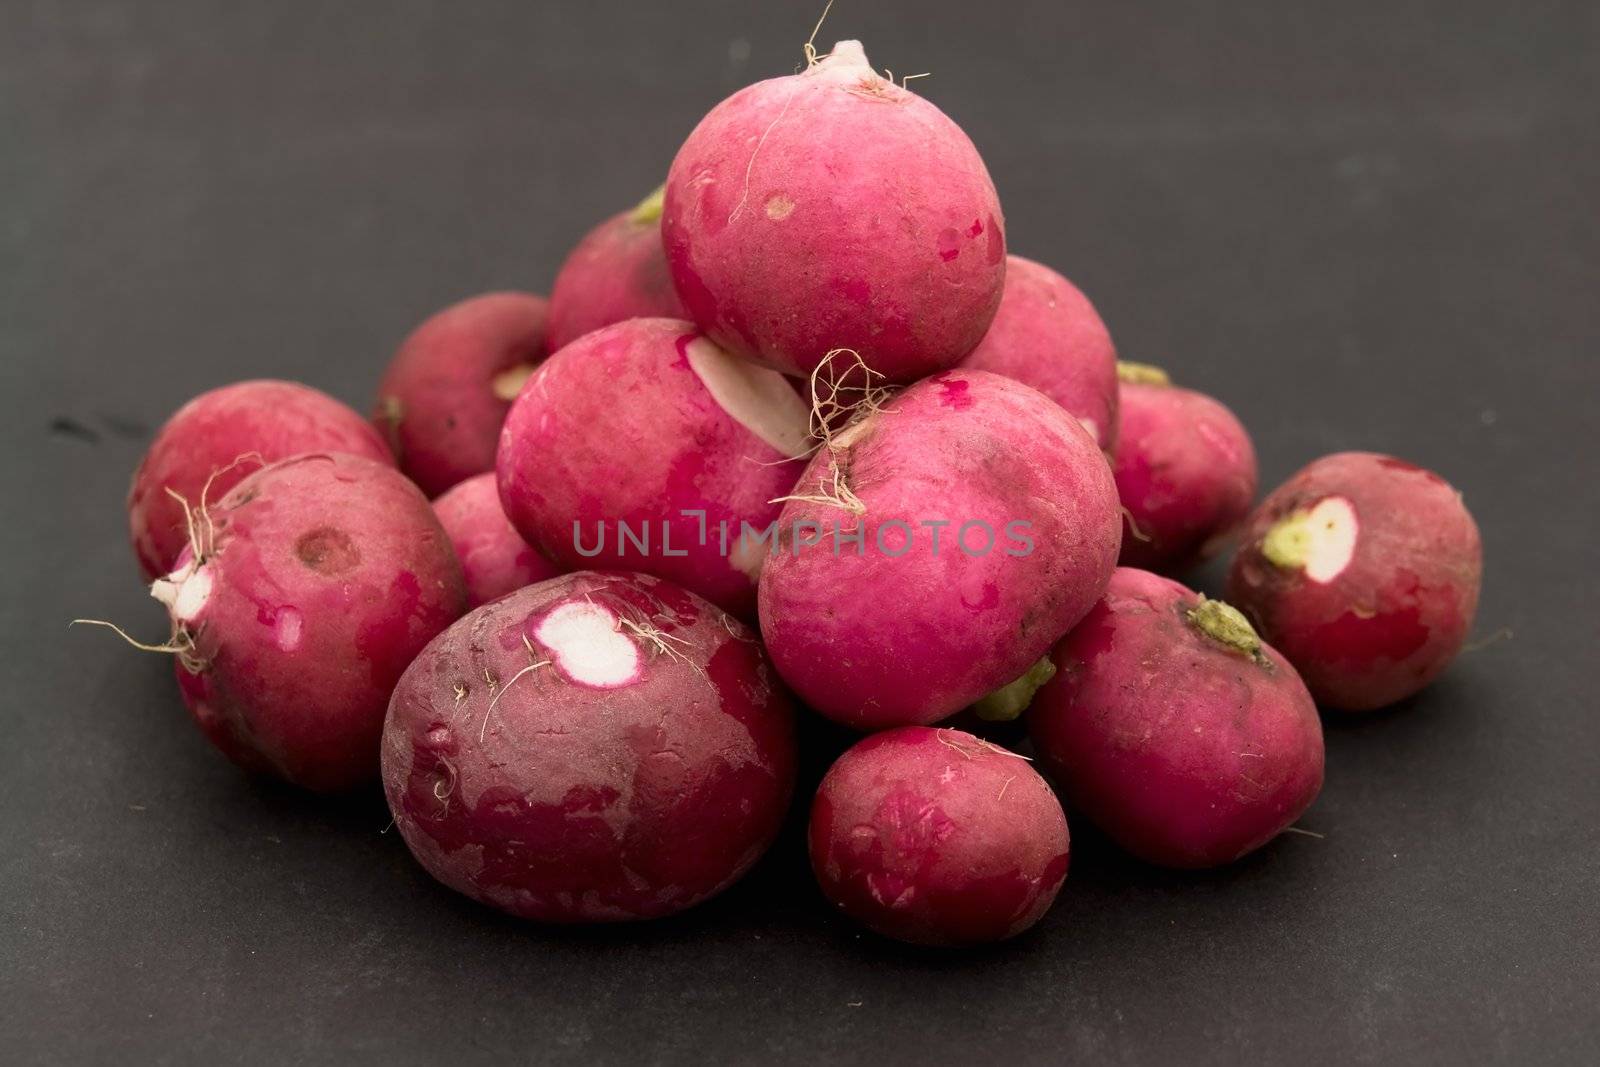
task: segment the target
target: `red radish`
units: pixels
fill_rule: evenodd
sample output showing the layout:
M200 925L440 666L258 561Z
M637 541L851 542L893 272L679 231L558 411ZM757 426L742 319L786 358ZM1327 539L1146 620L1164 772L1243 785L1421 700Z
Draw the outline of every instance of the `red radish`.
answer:
M460 568L429 505L414 485L389 466L342 454L312 454L279 461L249 476L215 504L193 514L191 546L183 550L176 569L151 587L171 613L180 687L186 704L206 737L240 766L317 791L344 791L376 777L384 711L394 684L419 650L463 612L466 603Z
M526 293L496 292L470 298L444 309L423 322L400 346L380 383L374 421L387 435L405 471L430 498L473 475L493 469L500 428L521 386L546 354L547 305L543 298Z
M512 591L561 574L559 568L522 539L505 514L498 495L495 473L487 472L457 484L433 502L434 509L463 568L469 607L477 607Z
M1030 730L1037 752L1063 789L1070 807L1083 813L1125 849L1150 862L1182 869L1226 864L1262 846L1299 818L1317 796L1323 782L1324 752L1320 723L1309 693L1289 662L1259 639L1239 611L1148 572L1123 567L1114 574L1105 597L1051 653L1059 673L1038 692L1029 711Z
M743 89L714 108L691 133L671 166L666 187L663 234L671 274L691 318L725 349L793 375L808 376L835 348L855 349L870 369L894 382L909 382L954 365L978 344L999 306L1005 273L1005 243L1001 207L984 163L967 135L935 106L870 68L859 42L844 40L798 75L767 80Z
M1459 652L1474 620L1481 582L1482 554L1479 530L1457 491L1434 472L1386 455L1352 452L1330 455L1314 461L1269 495L1248 521L1229 576L1229 595L1299 669L1316 700L1331 708L1361 712L1389 705L1417 692L1437 677Z
M551 291L549 309L549 348L555 351L588 332L631 318L648 317L685 318L686 312L672 284L661 240L662 187L631 210L614 215L591 230L570 253L558 273Z
M184 506L199 507L205 500L216 501L251 472L271 462L309 451L339 451L393 465L393 458L381 438L359 414L328 395L296 382L254 379L203 392L180 408L157 433L133 478L127 502L132 544L147 581L169 572L188 541Z
M825 896L852 917L888 937L921 944L966 945L997 941L1017 935L1035 924L1048 910L1065 879L1069 860L1069 832L1061 806L1046 783L1023 758L960 730L902 727L867 737L843 754L824 778L812 806L809 833L811 863Z
M960 363L963 368L998 373L1037 388L1079 419L1104 452L1110 453L1116 444L1118 400L1117 358L1109 333L1090 301L1069 280L1047 267L1016 255L1007 256L1004 294L992 325L978 346Z
M792 791L796 755L791 704L772 674L754 634L712 605L668 582L636 574L580 572L527 587L475 610L432 642L408 669L394 692L383 736L383 782L396 825L416 858L435 878L469 897L524 918L559 922L592 922L650 918L680 911L726 888L752 865L776 836Z
M1214 555L1248 515L1258 484L1256 456L1248 432L1228 408L1205 394L1171 386L1166 374L1153 366L1122 363L1120 433L1115 455L1115 477L1126 520L1120 563L1163 572L1180 571Z
M767 561L760 583L760 626L779 672L806 703L839 722L861 729L936 722L1022 676L1099 599L1116 561L1121 519L1109 467L1083 426L1041 393L997 374L960 369L919 382L832 436L806 469L779 519L780 544Z
M775 501L793 486L809 444L807 407L783 376L726 354L685 321L665 319L631 319L596 331L563 348L534 374L506 420L498 461L499 490L509 517L526 539L566 568L595 567L633 569L669 579L746 618L754 612L755 582L770 542L757 540L779 513ZM753 536L740 539L747 522Z

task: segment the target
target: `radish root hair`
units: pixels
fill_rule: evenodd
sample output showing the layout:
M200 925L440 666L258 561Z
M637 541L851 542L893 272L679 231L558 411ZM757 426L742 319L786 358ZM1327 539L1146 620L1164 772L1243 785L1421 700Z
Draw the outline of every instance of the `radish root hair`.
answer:
M139 641L116 624L108 621L88 618L77 618L70 621L69 625L92 625L110 629L131 646L141 651L175 655L186 670L192 673L202 673L208 664L199 654L193 634L181 625L175 624L171 635L165 643L153 644Z
M884 405L895 390L881 383L883 376L869 368L857 351L845 347L829 351L813 370L810 377L811 409L808 433L818 444L811 449L827 448L829 455L828 470L819 474L815 493L796 493L776 498L769 502L803 501L841 508L857 516L865 514L866 506L850 487L847 472L840 462L840 451L847 452L851 429L884 411Z

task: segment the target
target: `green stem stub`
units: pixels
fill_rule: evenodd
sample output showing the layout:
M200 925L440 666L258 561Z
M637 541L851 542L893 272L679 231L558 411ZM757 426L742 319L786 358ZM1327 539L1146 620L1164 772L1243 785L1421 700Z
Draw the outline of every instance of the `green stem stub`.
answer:
M1136 362L1118 361L1117 366L1118 381L1124 384L1138 384L1165 387L1172 385L1170 378L1164 370L1157 366Z
M1056 666L1047 656L1038 661L1021 677L981 699L972 708L979 719L990 722L1008 722L1016 719L1028 708L1037 691L1056 674Z
M1201 596L1198 604L1187 612L1188 623L1204 636L1232 651L1254 658L1260 655L1262 642L1247 618L1238 610L1225 602Z
M664 202L664 184L658 187L638 204L632 211L629 217L632 222L639 225L646 225L658 223L663 212Z

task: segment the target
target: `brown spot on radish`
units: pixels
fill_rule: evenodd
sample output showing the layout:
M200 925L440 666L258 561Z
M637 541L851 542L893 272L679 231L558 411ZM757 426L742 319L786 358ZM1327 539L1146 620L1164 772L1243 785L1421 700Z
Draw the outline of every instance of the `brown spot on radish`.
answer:
M325 575L334 575L350 570L360 563L360 552L345 532L331 527L320 527L302 535L296 542L295 549L297 557L309 568Z

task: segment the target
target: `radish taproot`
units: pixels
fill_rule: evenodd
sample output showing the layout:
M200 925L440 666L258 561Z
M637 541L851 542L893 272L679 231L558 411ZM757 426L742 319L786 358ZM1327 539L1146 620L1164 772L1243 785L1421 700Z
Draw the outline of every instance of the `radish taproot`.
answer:
M1015 254L1008 256L1003 297L993 323L977 347L961 363L962 368L1000 373L1040 390L1081 421L1103 451L1112 453L1118 428L1118 384L1116 352L1109 333L1092 304L1069 280L1049 268Z
M514 292L496 292L469 298L434 314L414 330L399 347L380 382L373 422L386 434L403 470L432 498L466 478L493 469L500 428L522 384L547 352L547 301L536 295Z
M1099 599L1116 561L1121 522L1110 468L1079 422L1037 390L995 374L957 369L918 382L829 436L792 491L778 522L778 546L767 559L758 590L761 628L779 673L806 703L843 724L862 729L933 723L1021 677Z
M474 608L524 586L559 575L562 570L523 539L507 518L499 498L495 475L492 471L465 479L433 501L433 507L463 569L469 608Z
M750 85L716 106L690 134L669 169L662 225L668 265L690 317L723 348L789 374L808 376L834 348L847 347L858 351L869 368L893 382L909 382L955 364L978 344L999 307L1005 272L1005 242L1001 206L984 163L967 135L935 106L871 68L858 41L842 41L800 73Z
M133 477L127 501L131 539L141 569L148 582L170 571L188 541L185 510L218 500L247 475L269 463L309 451L343 452L391 465L395 462L383 440L357 412L320 391L298 383L274 380L251 380L216 388L187 401L160 429Z
M383 734L383 782L396 825L417 860L436 880L476 900L524 918L562 923L652 918L685 909L730 885L756 861L779 831L792 790L796 756L792 708L752 632L708 602L668 582L638 574L578 572L522 589L469 613L421 652L396 687Z
M588 332L631 318L648 317L685 318L686 312L670 278L661 239L662 187L632 209L610 217L585 235L559 268L549 299L549 348L555 351Z
M904 941L934 945L968 945L1009 939L1035 924L1050 907L1067 875L1070 837L1063 809L1046 783L1024 758L960 730L914 726L884 731L860 741L842 755L824 777L812 805L808 835L811 864L825 896L847 914L881 934Z
M807 407L784 376L727 354L686 321L666 319L630 319L591 333L558 351L533 375L505 421L497 466L500 494L512 522L525 538L565 568L624 568L665 577L746 618L753 614L757 576L772 542L769 528L782 506L772 501L791 490L809 446Z
M1249 519L1229 575L1228 594L1297 667L1319 703L1338 710L1363 711L1388 706L1424 688L1441 673L1460 650L1474 621L1481 581L1482 553L1479 530L1456 490L1434 472L1385 454L1349 452L1322 457L1301 470L1266 498Z
M460 566L425 497L397 470L370 460L341 454L310 454L279 461L248 476L220 500L192 513L191 539L173 572L153 583L152 592L169 610L182 697L203 733L238 765L317 791L347 790L376 778L383 717L393 686L416 653L466 609Z
M1114 474L1126 518L1120 564L1164 573L1181 571L1216 554L1247 516L1258 486L1256 454L1246 429L1226 406L1205 394L1173 386L1164 371L1146 365L1125 363L1118 368L1121 379L1120 433L1115 453Z
M1182 869L1226 864L1262 846L1297 820L1317 796L1323 782L1324 748L1320 723L1311 696L1288 660L1260 640L1240 612L1150 572L1119 567L1103 599L1052 651L1056 676L1038 691L1027 713L1031 736L1042 762L1060 784L1072 811L1081 812L1126 850L1152 863Z

